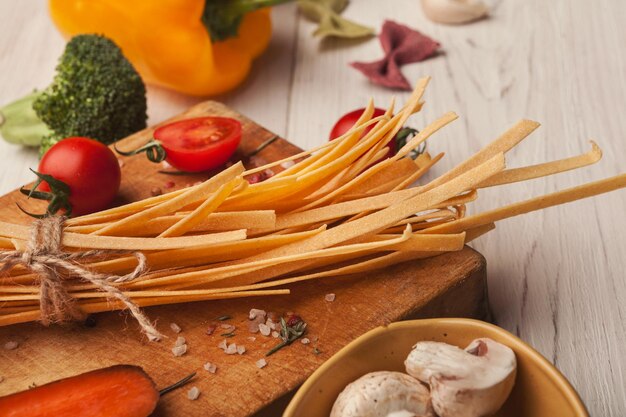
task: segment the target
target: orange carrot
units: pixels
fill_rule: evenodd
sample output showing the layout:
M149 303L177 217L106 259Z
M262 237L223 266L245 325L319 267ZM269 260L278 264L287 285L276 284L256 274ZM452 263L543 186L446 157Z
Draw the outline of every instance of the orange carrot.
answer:
M150 415L157 405L160 395L153 381L140 367L128 365L118 365L92 371L53 382L31 389L6 396L0 398L0 417L146 417Z

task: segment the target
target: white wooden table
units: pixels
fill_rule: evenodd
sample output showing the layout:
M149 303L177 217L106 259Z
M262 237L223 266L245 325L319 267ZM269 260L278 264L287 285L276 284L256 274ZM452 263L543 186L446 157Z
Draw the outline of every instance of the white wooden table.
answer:
M600 165L553 178L481 193L477 208L487 208L625 171L626 167L626 52L626 1L522 0L494 1L491 19L470 25L452 28L433 24L423 16L416 0L354 0L345 14L379 29L385 17L416 27L441 42L445 53L423 63L406 67L406 73L413 82L421 75L433 75L424 110L412 122L418 128L449 109L458 112L462 118L430 141L431 150L446 151L447 159L439 168L449 167L481 147L520 118L532 118L545 124L512 155L510 165L530 164L587 151L589 138L595 138L606 153ZM560 368L578 390L593 416L625 416L626 406L626 192L620 192L503 222L498 229L476 243L476 247L488 258L490 297L497 323L526 340ZM320 42L310 36L315 26L299 17L293 4L274 10L276 26L271 47L257 63L248 81L235 92L217 98L305 149L323 142L338 115L364 105L371 95L384 107L394 92L371 85L347 64L354 60L374 60L382 55L376 38L360 43L337 41ZM0 102L5 103L49 82L64 43L51 24L43 0L0 1ZM27 167L37 166L37 152L12 146L0 141L0 192L5 193L32 179ZM151 124L177 113L199 100L151 87L149 91L149 113ZM401 101L407 94L395 93Z

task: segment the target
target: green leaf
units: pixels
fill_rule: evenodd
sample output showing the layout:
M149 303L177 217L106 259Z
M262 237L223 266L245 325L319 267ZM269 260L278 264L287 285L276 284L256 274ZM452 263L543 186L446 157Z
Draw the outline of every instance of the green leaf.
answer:
M348 0L299 0L299 7L302 14L311 20L318 23L318 27L313 34L322 38L327 37L354 38L368 37L374 34L374 29L357 23L344 18L339 15L345 8L348 4Z

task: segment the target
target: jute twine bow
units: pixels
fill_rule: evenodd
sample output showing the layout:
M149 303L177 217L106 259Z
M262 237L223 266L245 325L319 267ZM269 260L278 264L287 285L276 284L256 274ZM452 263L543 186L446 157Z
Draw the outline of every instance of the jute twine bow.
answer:
M76 300L68 293L63 282L62 271L94 285L108 295L121 301L129 310L140 325L142 330L151 341L159 341L162 336L132 300L111 283L119 283L131 281L143 274L147 269L147 264L145 256L139 252L134 253L138 261L137 267L129 274L120 276L95 273L74 262L81 259L103 255L112 252L104 250L95 250L72 253L64 253L61 249L61 242L63 230L64 218L59 216L52 216L43 219L34 221L31 227L31 234L25 251L20 250L0 252L0 262L4 264L0 269L0 274L16 265L22 265L29 269L37 274L40 282L40 320L43 325L84 319L84 314L76 304Z

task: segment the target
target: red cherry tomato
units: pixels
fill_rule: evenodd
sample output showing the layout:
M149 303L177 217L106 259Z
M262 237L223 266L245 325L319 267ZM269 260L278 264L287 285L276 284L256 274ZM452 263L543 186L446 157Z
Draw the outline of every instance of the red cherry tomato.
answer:
M154 133L154 137L162 146L166 152L166 159L169 164L182 171L193 172L204 171L220 167L226 163L235 152L241 140L242 128L240 122L231 118L217 117L203 117L179 121L158 128Z
M332 140L338 138L352 128L361 116L365 110L365 108L361 108L345 114L339 119L333 127L330 133L329 140ZM387 145L389 151L383 160L392 156L396 153L396 145L395 141L390 141ZM378 117L384 115L386 111L376 107L372 117ZM372 130L375 125L374 123L366 128L361 136L362 137Z
M102 210L110 206L118 192L121 180L121 173L118 161L113 152L105 145L98 141L82 137L70 137L59 142L49 149L39 163L38 173L50 175L69 186L70 190L68 201L72 208L72 215L82 215ZM50 193L50 187L46 182L42 182L36 190Z

